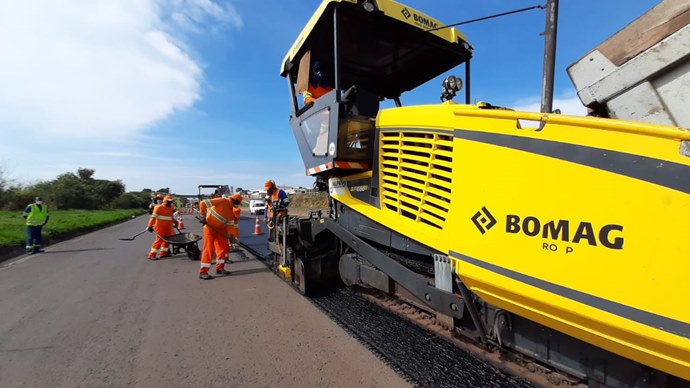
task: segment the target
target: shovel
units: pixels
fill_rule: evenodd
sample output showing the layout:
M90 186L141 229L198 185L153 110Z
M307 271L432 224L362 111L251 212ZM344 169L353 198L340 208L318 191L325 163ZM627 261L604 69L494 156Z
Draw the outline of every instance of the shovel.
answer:
M133 240L140 235L147 232L149 230L147 229L146 229L142 231L129 238L119 238L119 240L126 241L131 241Z

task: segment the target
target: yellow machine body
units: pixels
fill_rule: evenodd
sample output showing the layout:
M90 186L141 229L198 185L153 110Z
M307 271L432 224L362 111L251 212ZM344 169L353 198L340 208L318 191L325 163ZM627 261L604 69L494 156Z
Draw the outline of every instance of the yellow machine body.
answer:
M690 266L686 242L690 233L690 159L682 153L690 131L680 128L615 120L485 109L475 106L446 103L437 105L394 108L380 111L376 120L378 146L372 171L329 180L330 196L368 218L451 257L455 272L473 293L489 303L622 356L686 379L690 379L690 309L686 298L690 297ZM356 193L378 186L378 203L373 204L357 198Z

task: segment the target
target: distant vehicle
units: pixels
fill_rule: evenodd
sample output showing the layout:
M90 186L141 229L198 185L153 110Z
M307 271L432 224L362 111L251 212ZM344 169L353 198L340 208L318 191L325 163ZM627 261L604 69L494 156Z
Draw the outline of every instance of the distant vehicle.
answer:
M250 200L249 206L250 214L253 215L264 214L265 210L265 204L264 200Z

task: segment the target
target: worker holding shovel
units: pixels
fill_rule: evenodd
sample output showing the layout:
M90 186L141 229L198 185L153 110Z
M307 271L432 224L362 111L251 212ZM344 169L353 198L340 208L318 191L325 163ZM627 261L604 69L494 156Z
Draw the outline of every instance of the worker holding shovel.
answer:
M173 213L175 210L172 196L167 195L163 200L163 203L155 206L147 227L149 232L156 231L156 238L148 255L148 260L157 260L159 256L161 258L171 256L169 249L169 245L163 238L174 235L173 226Z

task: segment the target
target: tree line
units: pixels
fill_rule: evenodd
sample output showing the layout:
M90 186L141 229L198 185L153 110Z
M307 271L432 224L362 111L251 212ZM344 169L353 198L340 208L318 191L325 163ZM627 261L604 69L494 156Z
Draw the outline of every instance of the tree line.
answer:
M5 177L4 171L0 170L0 210L23 210L26 205L33 202L35 197L39 196L53 209L83 209L87 210L100 209L123 209L146 208L151 200L152 189L145 189L139 192L125 192L125 186L120 179L113 181L94 178L95 169L80 168L75 172L69 172L58 175L55 179L28 185L21 185ZM169 193L169 189L160 189Z

